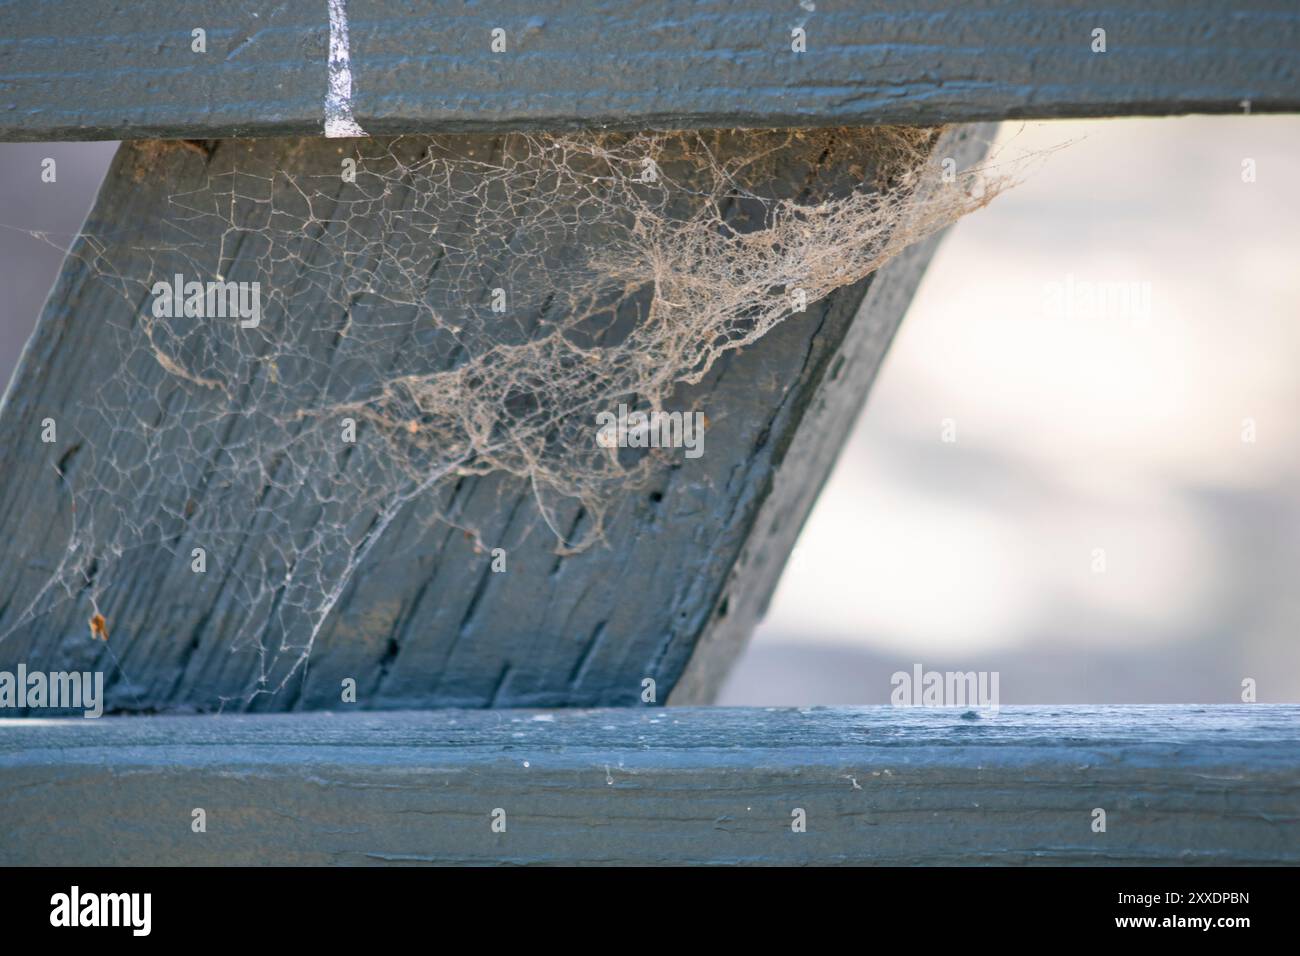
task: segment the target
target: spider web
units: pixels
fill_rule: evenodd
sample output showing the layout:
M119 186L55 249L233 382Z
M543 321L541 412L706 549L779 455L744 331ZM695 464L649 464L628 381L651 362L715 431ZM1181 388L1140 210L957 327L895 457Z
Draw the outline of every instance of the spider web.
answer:
M609 449L596 441L595 413L619 406L666 411L680 387L700 382L723 354L756 341L789 316L796 291L811 303L870 274L907 247L989 201L1007 182L984 168L952 171L933 152L938 130L879 127L854 130L516 134L489 151L460 136L357 141L354 174L214 172L198 190L173 195L161 238L127 242L131 266L122 266L122 239L84 235L71 254L131 303L131 320L114 324L122 367L88 391L77 429L96 438L64 482L71 531L57 568L7 632L26 627L58 603L77 599L112 628L127 602L166 586L163 580L141 584L131 557L144 550L168 554L167 575L189 574L197 547L210 559L237 553L258 572L225 579L223 596L260 624L240 634L260 660L248 698L278 691L306 664L317 636L355 574L397 521L450 521L447 489L468 476L501 474L528 485L561 553L599 542L609 504L664 466L671 449ZM179 271L186 281L259 283L261 318L254 329L227 318L155 314L152 289ZM560 531L555 509L563 501L578 501L594 519L578 541ZM792 156L814 156L807 182L779 188Z

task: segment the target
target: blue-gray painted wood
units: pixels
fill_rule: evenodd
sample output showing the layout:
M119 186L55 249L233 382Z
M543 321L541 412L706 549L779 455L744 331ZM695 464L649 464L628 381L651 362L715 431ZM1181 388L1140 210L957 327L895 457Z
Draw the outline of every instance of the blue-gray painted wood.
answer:
M1300 109L1300 8L1291 0L1127 0L1098 7L1062 0L820 0L815 4L784 0L595 0L502 0L484 5L442 0L348 0L353 116L370 133L577 127L710 127L965 122L1007 119L1241 111L1244 99L1258 112ZM250 0L143 0L121 5L72 0L8 0L0 4L0 139L203 138L320 133L329 78L327 0L270 5ZM192 52L191 30L207 30L207 53ZM792 29L806 30L807 53L792 52ZM490 50L493 28L506 30L506 53ZM1106 53L1093 53L1093 30L1106 30Z
M0 864L555 864L1300 864L1300 706L1260 705L1004 708L998 713L888 708L460 711L0 721ZM194 809L206 811L206 833L191 831ZM792 812L805 810L807 832L792 832ZM494 809L505 812L505 833L491 830ZM1105 810L1106 832L1093 832L1096 808Z
M263 580L280 544L269 535L194 541L183 527L170 539L132 550L116 565L98 605L109 622L110 643L90 639L90 597L83 591L30 621L23 616L49 580L72 533L68 498L55 467L75 486L92 459L126 455L88 398L106 378L128 391L123 404L177 417L198 403L159 363L123 353L140 308L75 256L68 261L0 409L0 632L0 669L103 670L108 676L108 706L113 710L318 709L338 706L343 679L354 679L365 708L637 705L650 677L659 703L707 702L765 608L794 540L872 383L877 368L938 239L918 245L876 274L837 292L780 325L753 346L725 357L701 385L681 391L682 407L703 407L712 420L706 453L618 500L607 521L607 545L561 558L527 485L493 476L465 479L454 494L457 521L509 550L508 572L490 574L491 557L457 527L402 519L357 574L317 640L307 667L278 694L250 698L265 662L252 635L273 646L279 637L265 610L240 599L243 583ZM115 273L143 278L189 271L189 259L157 248L175 211L169 196L199 189L224 171L338 176L340 143L315 138L224 141L210 153L145 144L124 146L86 225ZM312 315L311 373L325 390L341 360L330 344L349 318L314 278L294 298L295 316ZM832 188L853 174L853 152L832 169L820 145L798 139L767 184L775 195ZM956 127L933 147L963 167L983 154L989 127ZM224 513L228 501L252 501L205 482L192 507ZM308 525L328 519L307 493L275 505ZM225 227L216 218L185 223L196 249L218 244ZM438 236L449 244L471 241L473 222L444 224ZM184 445L184 465L202 472L221 447L193 453ZM236 416L226 444L247 441L255 416ZM210 574L190 573L190 548L207 546ZM508 148L501 137L480 137L462 146L487 152ZM59 442L40 443L41 421L58 421ZM724 160L736 146L721 132L713 148ZM347 228L377 231L383 223L354 219ZM562 516L576 526L583 516L572 506ZM397 313L376 313L366 321L397 321ZM256 527L251 512L234 527ZM235 261L226 274L253 266ZM450 300L439 311L464 309Z

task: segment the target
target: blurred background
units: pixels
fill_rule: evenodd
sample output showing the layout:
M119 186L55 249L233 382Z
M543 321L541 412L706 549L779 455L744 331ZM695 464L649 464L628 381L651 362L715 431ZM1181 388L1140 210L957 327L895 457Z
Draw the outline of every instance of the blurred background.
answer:
M888 703L891 673L921 664L926 670L999 671L1001 703L1239 702L1243 678L1255 679L1260 701L1300 701L1300 456L1300 117L1195 118L1004 124L994 149L1006 161L1068 143L1040 160L1025 181L952 229L935 258L881 371L868 405L793 553L768 615L725 686L719 704ZM44 156L57 159L57 184L26 175L0 179L0 379L7 382L61 261L59 251L24 231L41 229L66 246L88 209L116 146L102 144L0 145L6 169L38 169Z

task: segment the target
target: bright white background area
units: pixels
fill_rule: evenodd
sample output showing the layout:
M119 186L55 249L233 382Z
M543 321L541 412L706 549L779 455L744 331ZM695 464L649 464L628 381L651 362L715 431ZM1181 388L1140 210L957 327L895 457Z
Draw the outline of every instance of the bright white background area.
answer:
M1021 184L954 227L930 266L851 439L800 538L764 624L730 677L721 704L885 703L891 674L919 662L928 669L1000 671L1001 703L1236 702L1245 676L1256 678L1260 701L1300 700L1300 117L1254 117L1004 124L994 147L1003 160L1070 142L1036 167ZM1053 310L1048 287L1081 282L1150 283L1150 315L1080 307L1072 317ZM941 442L943 420L955 421L956 442ZM1256 442L1241 441L1246 418L1256 421ZM1241 180L1246 158L1255 159L1256 182ZM1095 548L1105 550L1105 573L1092 570Z

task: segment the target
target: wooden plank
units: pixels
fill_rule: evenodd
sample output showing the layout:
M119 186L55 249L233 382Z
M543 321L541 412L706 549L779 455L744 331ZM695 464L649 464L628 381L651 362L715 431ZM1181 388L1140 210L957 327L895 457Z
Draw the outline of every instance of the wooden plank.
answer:
M344 495L327 508L313 489L252 475L260 487L210 480L229 449L258 448L287 389L306 390L309 399L366 389L365 376L438 354L437 342L413 325L425 354L400 337L370 346L340 344L340 329L399 329L411 316L387 300L339 305L340 266L320 259L313 242L285 257L270 283L293 309L264 327L292 340L283 354L309 357L269 382L266 360L216 351L231 347L216 328L200 341L248 383L231 401L180 380L139 345L141 314L151 281L200 268L256 276L266 247L253 236L236 245L222 217L185 218L183 245L167 226L178 193L189 208L208 207L207 187L238 168L251 184L284 173L338 178L339 145L323 139L224 141L206 159L190 150L127 147L121 152L28 347L0 414L0 534L7 572L0 586L0 668L104 670L113 709L330 708L339 704L342 681L352 678L364 707L638 705L647 678L656 681L655 701L707 701L763 610L785 559L859 407L936 242L922 243L871 277L833 293L744 350L726 355L702 383L681 390L682 407L704 408L712 421L704 456L664 470L651 487L622 495L607 522L607 545L559 556L528 484L496 475L463 479L442 503L455 524L429 524L414 508L392 524L382 545L359 569L315 640L308 664L281 693L254 696L268 670L273 685L295 658L275 648L294 639L283 616L307 578L283 557L296 539L341 522L365 522L375 503ZM109 544L128 521L154 534L132 536L111 568L99 561L74 581L70 601L45 590L74 538L67 489L111 486L117 496L84 495L78 521ZM777 194L830 188L846 176L863 176L852 150L831 169L818 142L798 139L783 152L766 188ZM934 148L965 166L983 153L988 128L962 127L947 133ZM348 464L347 489L369 488L376 464L363 441ZM441 221L438 237L451 248L473 243L477 221ZM505 138L466 137L447 144L491 157L514 147ZM354 236L389 228L379 214L336 224ZM194 258L223 242L239 251L221 268ZM509 550L508 572L497 575L479 541ZM110 642L91 641L86 623L97 610L107 618ZM445 315L465 312L464 301L445 289L434 306ZM746 147L724 132L714 142L720 161ZM210 573L190 573L194 546L205 547ZM320 197L314 212L328 220L345 200ZM59 441L38 442L45 418L58 421ZM148 440L152 462L122 479ZM332 475L329 463L304 465L295 475ZM590 519L571 506L563 514L566 530ZM521 327L540 322L545 303L520 317Z
M792 0L606 0L576 5L565 0L511 0L469 5L449 0L346 0L349 49L351 117L371 135L415 131L490 131L525 128L802 126L901 123L928 125L987 120L1242 111L1294 111L1300 107L1300 10L1292 0L1248 0L1228 8L1211 0L1128 0L1097 9L1064 0L877 0L849 3L797 3ZM320 133L331 73L331 32L327 0L271 6L246 0L150 0L115 6L76 0L28 0L0 4L0 139L210 138ZM192 52L192 29L206 29L206 53ZM792 52L792 29L805 29L807 53ZM505 30L506 51L492 52L492 29ZM1106 52L1092 52L1094 29L1106 30Z
M1300 855L1300 706L1016 707L993 713L889 708L460 711L0 721L0 863L9 865L546 863L717 864L1297 864ZM206 811L206 833L191 832L194 808ZM805 810L806 833L792 831L793 811ZM493 810L505 811L505 833L491 830ZM1105 832L1093 832L1094 809L1105 809Z

